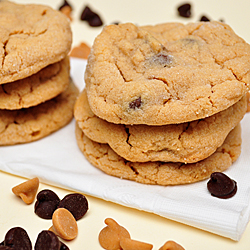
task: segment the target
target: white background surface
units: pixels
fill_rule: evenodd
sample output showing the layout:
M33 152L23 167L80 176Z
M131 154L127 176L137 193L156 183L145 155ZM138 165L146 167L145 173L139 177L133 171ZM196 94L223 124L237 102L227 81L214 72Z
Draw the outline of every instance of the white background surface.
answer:
M79 236L74 241L67 243L70 249L101 249L97 239L99 231L104 227L104 218L111 217L128 229L133 239L139 240L152 243L155 249L159 249L167 240L171 239L176 241L182 245L185 249L240 249L244 250L249 248L250 242L250 228L248 227L241 240L237 243L219 236L208 233L201 230L186 226L149 213L139 211L87 196L90 204L90 209L86 216L78 222L79 228ZM97 1L92 0L91 2L71 0L70 2L74 8L72 25L73 35L73 45L77 45L81 41L91 44L96 36L101 30L101 28L91 28L85 23L79 21L80 14L85 4L87 4L101 15L106 25L115 21L119 21L123 22L130 21L141 25L146 24L151 24L170 21L197 21L203 13L214 20L223 19L241 36L247 41L250 41L250 35L248 32L248 12L250 5L248 1L203 1L192 1L194 14L192 19L186 19L177 17L176 12L176 6L183 1L153 1L131 1ZM27 230L34 245L37 234L42 230L50 227L51 221L46 221L39 218L34 214L33 210L34 204L29 206L25 205L11 193L11 188L24 180L4 173L0 173L0 198L1 202L0 211L0 243L8 229L14 226L21 226ZM59 1L40 1L17 1L15 2L26 3L31 2L49 4L53 7L57 8L63 2ZM70 191L50 187L62 198ZM41 185L40 190L48 187L44 185Z

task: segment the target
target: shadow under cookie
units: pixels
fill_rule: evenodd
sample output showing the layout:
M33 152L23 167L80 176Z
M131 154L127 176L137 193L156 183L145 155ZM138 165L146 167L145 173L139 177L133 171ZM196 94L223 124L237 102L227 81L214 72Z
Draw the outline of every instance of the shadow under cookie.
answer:
M75 101L79 92L77 88L74 84L70 78L69 80L70 82L68 88L62 93L56 97L50 100L36 106L24 109L16 110L0 110L0 145L11 145L21 143L25 143L37 140L42 138L61 128L67 124L72 120L73 116L73 109Z
M190 164L177 163L169 162L165 163L161 162L152 162L138 163L130 162L115 153L108 145L95 142L89 139L76 124L76 138L79 149L81 150L88 161L94 166L98 168L107 174L113 176L134 181L145 184L164 185L175 185L192 183L206 179L214 172L220 172L228 169L239 156L241 152L241 130L240 125L237 125L229 134L221 147L216 150L217 151L207 158L199 162Z

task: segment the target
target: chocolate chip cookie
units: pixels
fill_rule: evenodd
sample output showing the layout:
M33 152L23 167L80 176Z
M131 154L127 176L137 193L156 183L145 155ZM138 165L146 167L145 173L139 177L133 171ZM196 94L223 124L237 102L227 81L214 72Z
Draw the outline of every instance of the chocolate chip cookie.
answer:
M238 36L234 32L227 24L213 21L184 24L178 23L168 23L151 26L139 26L129 23L105 26L101 33L95 40L88 61L85 77L86 85L90 108L99 117L110 122L120 124L136 124L159 125L182 123L205 118L228 108L240 100L248 91L250 79L250 45Z
M119 155L129 161L135 162L164 161L191 163L202 160L215 152L217 148L221 146L229 133L241 120L246 112L247 104L245 96L239 101L232 106L224 110L209 117L195 121L178 124L172 124L161 126L135 125L127 125L110 123L96 116L89 107L86 91L85 88L79 96L76 102L74 110L74 115L79 127L81 128L85 135L95 142L106 143Z
M80 149L91 164L98 168L107 174L124 179L127 179L141 183L147 184L168 185L174 185L191 183L203 180L209 178L213 172L220 172L225 170L230 167L235 160L239 157L241 150L241 130L240 125L237 125L229 134L223 144L212 155L205 159L196 163L188 164L167 162L169 163L159 162L147 162L143 163L135 162L131 162L126 160L117 154L106 144L100 144L89 139L77 125L76 128L76 137L78 145Z

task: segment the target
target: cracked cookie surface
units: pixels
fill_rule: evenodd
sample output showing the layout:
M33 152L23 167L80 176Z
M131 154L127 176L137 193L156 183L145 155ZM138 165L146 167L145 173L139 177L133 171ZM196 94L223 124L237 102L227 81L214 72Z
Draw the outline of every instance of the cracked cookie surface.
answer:
M190 23L186 25L179 23L169 23L152 26L136 26L130 23L106 26L101 33L95 40L89 57L85 75L86 88L91 109L99 117L113 123L134 124L161 125L186 122L207 117L219 112L231 106L242 98L248 90L250 79L250 45L238 36L234 32L228 25L218 22L208 22Z
M53 98L63 92L67 87L69 83L69 58L67 57L59 62L50 65L41 70L37 73L29 77L13 82L0 85L0 109L12 110L31 107L39 104Z
M61 128L70 122L73 117L73 109L76 98L79 92L77 88L74 84L70 78L70 83L66 90L59 95L54 98L36 106L24 109L16 110L0 110L0 145L11 145L21 143L25 143L37 140L42 138Z
M15 81L29 76L36 73L43 68L61 60L67 55L71 47L72 39L70 24L66 16L58 11L46 6L31 4L24 5L12 3L13 2L5 1L0 3L0 54L0 84Z
M241 150L241 130L240 125L237 125L229 134L223 144L209 157L199 162L190 164L176 163L150 162L140 163L130 162L119 156L106 144L101 144L90 140L77 125L76 128L76 138L79 147L89 162L107 174L124 179L132 180L140 183L160 185L174 185L191 183L203 180L209 178L213 172L220 172L225 170L230 167L235 160L239 157Z
M221 146L229 133L241 120L246 112L247 104L245 96L235 104L227 109L207 118L202 119L186 123L165 125L161 126L135 125L127 125L110 123L94 115L89 106L85 88L80 94L76 102L74 109L74 115L79 127L87 137L96 142L101 143L106 143L119 155L129 161L136 162L156 161L193 163L202 160L215 152L217 148Z

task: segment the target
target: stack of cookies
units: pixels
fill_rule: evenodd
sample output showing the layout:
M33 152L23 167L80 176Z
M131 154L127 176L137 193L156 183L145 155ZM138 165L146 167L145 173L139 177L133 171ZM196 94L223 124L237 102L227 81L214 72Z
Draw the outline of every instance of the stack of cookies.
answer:
M0 58L1 62L0 71L0 145L9 145L30 142L41 138L57 130L67 124L73 117L73 107L78 91L70 79L69 72L70 68L68 54L71 47L72 39L72 35L70 25L68 19L61 13L46 6L32 4L28 5L21 5L6 1L0 3L0 22L1 42Z
M246 94L249 88L250 76L250 46L242 38L238 37L228 25L215 21L209 22L190 23L185 25L180 23L169 23L152 26L136 26L130 23L106 26L98 37L96 38L89 57L85 75L86 88L81 92L75 104L74 115L77 122L76 135L78 146L90 163L110 175L147 184L170 185L193 183L210 177L213 172L227 170L239 156L241 151L241 135L240 122L246 112L247 103Z

